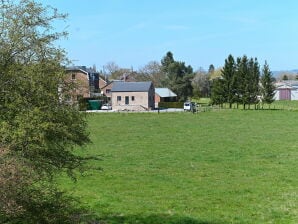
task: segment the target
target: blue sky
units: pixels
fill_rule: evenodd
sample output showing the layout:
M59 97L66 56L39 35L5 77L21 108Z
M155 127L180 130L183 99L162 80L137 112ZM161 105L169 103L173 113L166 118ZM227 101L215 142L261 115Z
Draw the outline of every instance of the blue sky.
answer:
M113 61L121 67L139 69L151 61L160 61L167 51L171 51L176 59L192 66L195 70L201 67L207 70L211 63L216 67L222 66L229 53L236 57L246 55L250 57L257 57L261 65L266 60L272 70L289 70L298 68L298 1L293 0L209 0L68 0L40 0L40 2L54 6L61 12L69 14L68 20L64 23L56 24L57 29L69 31L69 38L60 42L61 46L66 49L69 57L75 65L82 65L91 66L95 64L99 70L106 63Z

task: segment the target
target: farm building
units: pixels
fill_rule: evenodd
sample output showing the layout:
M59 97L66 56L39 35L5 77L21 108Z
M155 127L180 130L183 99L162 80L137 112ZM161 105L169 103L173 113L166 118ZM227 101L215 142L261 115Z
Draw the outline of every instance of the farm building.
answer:
M173 102L177 101L177 95L169 89L167 88L155 88L155 103L157 108L159 106L157 106L159 102Z
M139 111L143 111L150 110L154 109L155 104L154 93L155 95L155 90L152 82L114 82L111 91L112 102L112 106L113 110L120 110Z
M275 84L276 88L274 99L277 100L298 100L298 81L296 80L288 80L284 81L278 82Z

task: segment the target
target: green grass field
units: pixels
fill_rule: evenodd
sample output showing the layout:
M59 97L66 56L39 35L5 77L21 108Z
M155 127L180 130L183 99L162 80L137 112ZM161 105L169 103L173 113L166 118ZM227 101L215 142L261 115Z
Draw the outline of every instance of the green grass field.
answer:
M196 114L188 113L167 113L163 114L151 113L116 113L94 114L88 116L89 127L93 143L84 148L82 154L87 155L102 155L103 161L93 161L92 166L100 166L104 171L93 170L87 172L74 183L65 178L61 180L63 188L73 195L79 198L83 205L88 207L100 217L106 223L166 223L177 224L183 223L204 224L241 223L298 223L298 111L268 110L257 111L229 110L223 110Z

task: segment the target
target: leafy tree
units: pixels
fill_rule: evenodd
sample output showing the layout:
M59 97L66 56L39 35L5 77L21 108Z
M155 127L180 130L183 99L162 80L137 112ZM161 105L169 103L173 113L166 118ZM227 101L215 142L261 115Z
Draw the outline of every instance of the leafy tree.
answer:
M74 154L73 150L75 146L81 146L89 141L84 116L77 111L75 105L68 105L64 100L63 95L69 94L73 88L66 80L64 68L62 67L67 61L63 50L55 46L55 41L65 36L65 32L53 32L52 27L53 22L60 19L64 20L65 16L49 6L45 7L41 4L31 0L22 0L18 1L2 1L0 8L0 135L0 211L0 220L17 220L22 219L21 223L72 223L67 213L68 209L67 200L54 186L53 175L64 171L73 177L73 170L81 166L84 159ZM13 191L6 191L12 186Z
M216 69L213 71L214 72L209 74L210 76L210 78L211 80L216 79L220 77L221 77L222 69L221 67Z
M209 97L210 95L210 75L208 74L203 70L200 70L196 72L194 77L192 80L193 91L193 95L199 97Z
M265 62L265 63L262 70L261 82L261 86L262 102L270 104L273 102L274 102L274 90L275 92L274 80L272 76L272 74L266 61Z
M139 81L152 81L155 87L161 87L164 85L165 81L165 73L162 72L160 63L155 61L152 61L143 67L144 68L139 69L138 74L136 78Z
M114 74L116 73L121 69L115 62L111 61L112 62L109 62L105 65L103 67L103 73L106 75L110 76L114 76ZM115 76L119 76L117 75L115 75Z

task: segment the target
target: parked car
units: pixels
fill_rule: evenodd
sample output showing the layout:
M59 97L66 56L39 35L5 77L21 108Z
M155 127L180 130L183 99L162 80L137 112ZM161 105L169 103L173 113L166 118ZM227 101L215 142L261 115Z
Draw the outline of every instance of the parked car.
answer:
M112 108L111 104L103 104L101 108L101 110L111 110Z
M196 104L193 102L185 102L184 105L184 111L195 111L196 109Z

